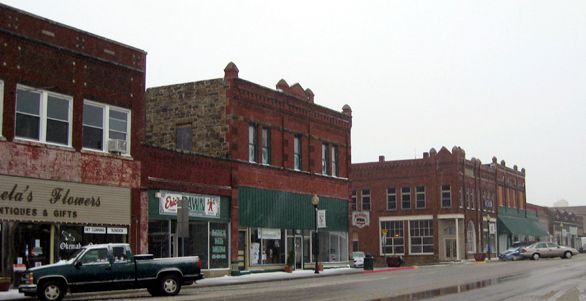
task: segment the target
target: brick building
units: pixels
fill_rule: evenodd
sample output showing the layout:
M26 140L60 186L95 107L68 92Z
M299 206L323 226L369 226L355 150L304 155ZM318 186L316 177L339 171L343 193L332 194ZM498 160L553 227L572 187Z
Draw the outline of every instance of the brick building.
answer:
M0 125L0 169L1 273L10 276L14 270L51 263L68 256L83 244L108 241L119 242L131 242L133 229L131 203L139 201L140 163L132 158L143 136L142 125L146 52L1 4L0 5Z
M203 169L202 174L209 183L201 186L201 180L186 175L176 187L163 187L155 182L143 183L150 198L149 220L157 219L162 210L152 210L164 202L163 196L174 195L179 198L187 197L219 200L219 211L230 216L210 216L197 218L198 213L191 211L190 224L194 231L205 232L197 222L207 222L209 241L214 241L213 235L224 235L230 243L225 246L207 246L205 252L211 263L206 268L225 274L229 263L238 262L241 270L261 270L282 269L289 250L295 250L297 267L301 268L315 261L310 251L314 242L312 233L315 226L314 211L311 202L313 194L320 198L318 208L326 211L326 228L319 230L319 261L334 265L347 264L349 219L348 203L349 185L351 110L347 105L339 112L317 105L312 91L297 84L290 86L283 80L278 81L275 90L241 79L237 66L230 62L225 69L223 78L147 89L146 108L146 144L168 152L182 152L180 165L187 167L190 161L207 160L216 171ZM171 175L162 175L159 169L149 167L142 177L158 178L165 182ZM212 225L217 217L223 219L226 232L213 231ZM151 223L149 227L149 252L155 253L151 237L160 230ZM171 230L177 224L176 217L171 217L166 226ZM172 249L174 244L169 239L168 246ZM194 240L194 252L199 248ZM145 158L145 168L150 163Z
M476 253L490 253L493 257L499 249L497 244L507 244L509 239L507 232L500 235L497 231L497 210L504 208L513 208L523 210L525 206L524 170L507 168L504 161L499 165L494 157L492 164L483 164L477 159L466 159L464 150L455 146L451 152L443 146L438 153L434 148L423 154L423 158L410 160L386 161L382 155L377 162L352 164L352 182L351 203L353 228L351 234L353 249L364 251L374 256L376 261L381 264L386 256L402 255L408 263L418 263L457 260L473 258Z

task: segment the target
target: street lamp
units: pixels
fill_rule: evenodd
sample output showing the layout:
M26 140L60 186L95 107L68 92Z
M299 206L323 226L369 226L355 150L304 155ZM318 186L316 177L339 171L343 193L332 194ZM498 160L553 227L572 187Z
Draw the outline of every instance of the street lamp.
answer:
M318 260L319 251L318 232L318 211L319 197L315 194L311 197L311 202L314 208L315 218L315 228L313 244L314 243L313 251L315 259L315 269L314 273L319 275Z

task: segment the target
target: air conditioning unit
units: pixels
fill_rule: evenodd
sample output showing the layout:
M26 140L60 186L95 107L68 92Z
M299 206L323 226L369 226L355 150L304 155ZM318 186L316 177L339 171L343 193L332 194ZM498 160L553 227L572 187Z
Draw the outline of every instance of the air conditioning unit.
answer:
M127 142L126 140L116 139L109 139L108 142L108 151L114 153L126 153L127 151Z

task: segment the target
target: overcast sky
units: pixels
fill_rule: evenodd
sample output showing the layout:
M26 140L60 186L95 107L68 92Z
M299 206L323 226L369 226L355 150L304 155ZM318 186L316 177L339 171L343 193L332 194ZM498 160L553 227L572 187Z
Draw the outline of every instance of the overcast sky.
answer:
M586 1L491 0L487 1L309 1L142 1L103 0L99 1L1 0L5 4L142 49L147 51L147 87L223 77L223 69L231 60L238 66L241 78L272 88L282 77L291 85L297 82L315 92L315 103L340 111L345 103L353 109L352 150L353 163L375 161L383 154L387 160L419 158L431 148L461 146L469 159L475 157L488 164L493 156L526 170L527 202L550 207L555 200L566 199L571 206L586 205L586 64Z

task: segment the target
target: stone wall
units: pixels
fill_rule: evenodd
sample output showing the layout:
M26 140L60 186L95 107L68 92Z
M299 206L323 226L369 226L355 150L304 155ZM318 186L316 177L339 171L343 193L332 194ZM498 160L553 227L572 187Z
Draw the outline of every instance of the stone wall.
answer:
M176 149L176 129L180 126L192 126L192 152L217 157L226 157L228 150L227 134L228 128L226 109L227 102L226 93L226 88L222 79L209 80L147 89L146 97L146 143L160 147L170 149Z

